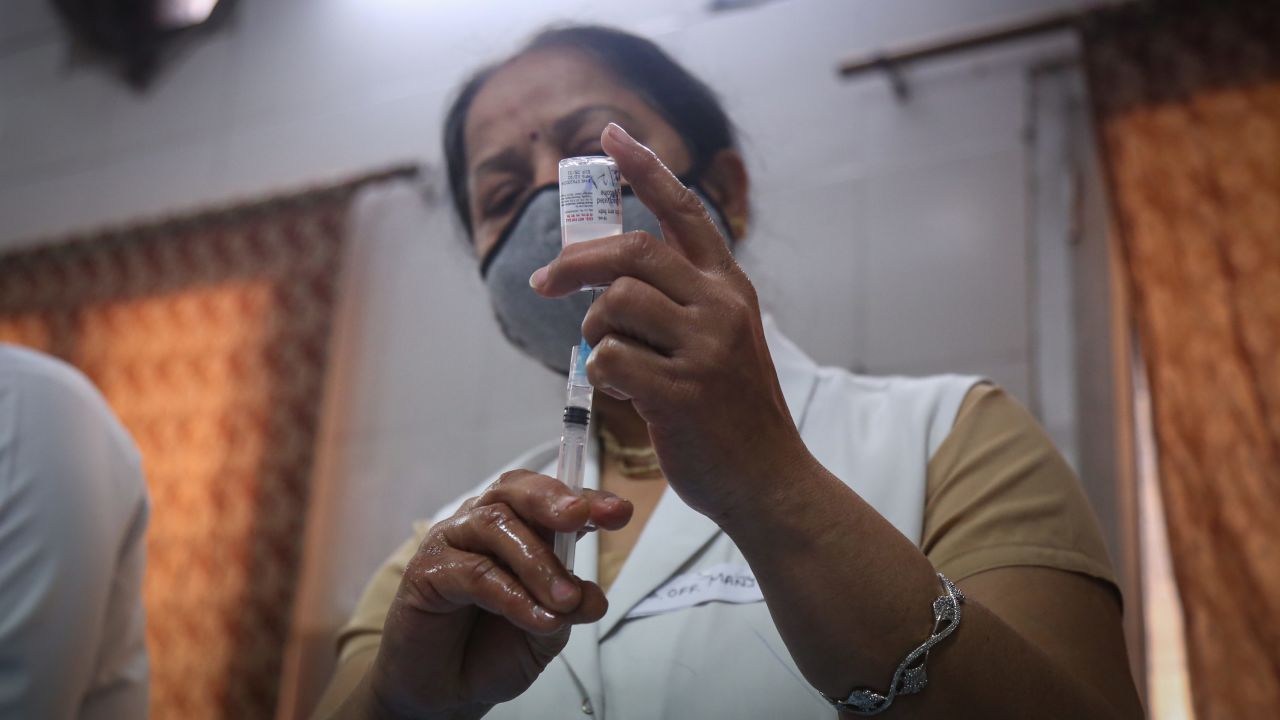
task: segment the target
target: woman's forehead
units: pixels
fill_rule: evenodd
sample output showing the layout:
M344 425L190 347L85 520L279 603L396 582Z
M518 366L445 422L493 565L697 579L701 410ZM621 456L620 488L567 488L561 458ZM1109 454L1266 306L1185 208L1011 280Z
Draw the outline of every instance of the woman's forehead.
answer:
M531 134L541 134L550 131L558 120L584 107L592 105L615 106L634 119L657 115L641 99L585 53L559 48L533 51L500 66L483 85L468 110L464 131L469 166L473 168L487 156L513 145L527 144Z

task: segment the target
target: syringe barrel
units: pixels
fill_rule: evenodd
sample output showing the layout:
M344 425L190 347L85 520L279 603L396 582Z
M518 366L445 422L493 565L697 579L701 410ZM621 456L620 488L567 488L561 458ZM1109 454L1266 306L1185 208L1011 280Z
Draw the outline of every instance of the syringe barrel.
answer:
M583 483L588 428L586 424L580 424L576 422L566 422L561 440L557 474L557 478L575 494L581 494ZM577 537L577 532L557 532L554 541L554 552L568 570L572 573Z
M561 440L561 450L558 462L557 478L567 486L575 493L580 493L582 489L585 452L587 440L587 426L574 423L566 423Z

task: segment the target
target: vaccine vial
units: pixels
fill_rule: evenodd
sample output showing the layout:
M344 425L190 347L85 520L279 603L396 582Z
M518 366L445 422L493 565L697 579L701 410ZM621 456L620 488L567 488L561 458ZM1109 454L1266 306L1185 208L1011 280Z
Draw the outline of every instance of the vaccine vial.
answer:
M562 245L567 246L574 243L620 234L622 230L621 184L618 166L611 158L603 156L587 156L563 159L559 163L559 190Z

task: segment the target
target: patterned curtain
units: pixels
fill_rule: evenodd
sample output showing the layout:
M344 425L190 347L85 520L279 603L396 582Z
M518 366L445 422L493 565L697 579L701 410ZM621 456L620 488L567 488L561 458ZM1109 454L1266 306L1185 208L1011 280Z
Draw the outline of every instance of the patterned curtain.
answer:
M1136 323L1151 382L1163 497L1175 573L1184 608L1193 700L1199 719L1280 717L1280 6L1273 0L1161 1L1109 11L1090 19L1084 34L1090 81L1132 288Z
M152 718L271 718L274 714L298 567L345 215L356 187L380 175L304 194L54 244L0 257L0 340L23 344L54 354L83 370L98 386L140 447L152 503L144 593L152 676Z

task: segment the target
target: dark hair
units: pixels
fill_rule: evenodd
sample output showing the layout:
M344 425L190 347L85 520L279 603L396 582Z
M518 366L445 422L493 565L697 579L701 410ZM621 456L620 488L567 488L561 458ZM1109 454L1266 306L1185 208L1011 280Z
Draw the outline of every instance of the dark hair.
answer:
M538 34L524 47L505 61L479 70L462 87L446 115L443 140L449 186L455 209L468 234L472 233L466 177L467 163L464 136L465 121L473 100L488 79L507 62L537 50L563 48L585 52L597 59L623 84L638 95L670 124L686 144L695 168L703 168L720 150L737 147L733 127L718 98L712 90L651 41L619 30L598 26L583 25L549 29Z

